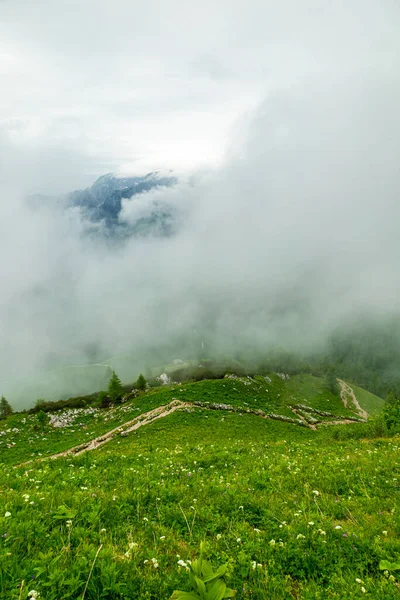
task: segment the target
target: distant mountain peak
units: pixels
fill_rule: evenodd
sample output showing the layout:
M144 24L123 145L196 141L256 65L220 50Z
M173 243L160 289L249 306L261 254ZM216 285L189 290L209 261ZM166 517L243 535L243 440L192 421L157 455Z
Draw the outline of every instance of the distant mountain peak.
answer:
M169 187L175 185L178 181L171 170L150 172L141 176L127 176L110 173L102 175L89 187L83 190L77 190L68 195L70 205L79 207L86 218L92 222L103 222L108 229L125 227L119 223L119 215L121 211L123 199L129 199L136 195L145 193L156 187ZM156 223L158 232L163 231L159 220L169 216L164 213L159 215L155 214L146 219L142 219L138 225L142 233L150 231Z

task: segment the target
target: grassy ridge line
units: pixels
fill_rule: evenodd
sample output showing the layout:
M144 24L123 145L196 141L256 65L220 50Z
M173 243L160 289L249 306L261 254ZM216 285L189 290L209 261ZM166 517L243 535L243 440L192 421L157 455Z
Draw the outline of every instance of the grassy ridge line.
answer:
M324 381L310 376L300 376L284 381L277 375L271 374L266 381L265 377L247 378L239 378L204 381L153 389L132 401L109 410L96 409L91 414L79 409L72 423L66 427L58 429L47 426L39 428L36 415L21 416L16 414L0 425L0 462L6 462L15 464L25 462L31 458L58 453L97 437L135 417L162 405L167 405L175 398L193 403L199 401L226 404L245 409L261 410L267 413L276 413L290 418L293 417L291 406L301 400L310 406L322 410L328 410L343 417L354 415L350 411L346 411L340 399L327 392L324 388ZM1 428L9 432L2 435ZM70 411L59 411L68 415Z
M314 412L314 409L308 409L305 416L302 415L298 409L292 408L294 418L272 413L265 413L259 409L258 410L221 404L206 403L198 401L193 403L183 402L175 398L167 405L162 405L148 412L142 414L134 419L116 427L100 436L56 454L50 455L39 460L55 459L68 456L78 456L83 453L97 449L113 439L118 434L123 437L145 425L152 423L157 420L168 416L177 410L181 410L190 408L195 409L204 409L222 411L229 413L236 412L242 415L255 415L261 418L279 421L309 428L316 432L318 425L354 424L355 418L350 418L338 417L332 414L326 414L322 417L330 418L335 417L340 420L332 421L320 419L311 421L306 418L308 412ZM28 461L15 466L23 466L33 461Z

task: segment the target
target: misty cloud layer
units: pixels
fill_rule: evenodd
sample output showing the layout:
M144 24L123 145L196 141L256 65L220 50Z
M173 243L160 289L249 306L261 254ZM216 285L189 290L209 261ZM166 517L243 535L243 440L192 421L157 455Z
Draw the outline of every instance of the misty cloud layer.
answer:
M170 237L132 238L116 246L85 234L86 224L78 210L65 210L55 197L90 181L90 174L101 174L105 161L86 145L59 135L27 141L10 133L10 121L4 122L0 146L1 165L0 240L2 257L0 307L0 381L7 381L58 365L80 364L97 359L179 341L200 331L209 348L222 350L251 345L264 351L277 344L297 348L319 346L342 321L363 314L392 314L398 311L400 242L398 233L400 178L398 159L400 152L400 87L396 73L395 41L382 35L393 31L390 17L399 16L393 3L387 2L387 12L357 4L364 13L363 31L371 33L369 40L352 38L353 15L346 13L343 45L332 32L328 17L315 8L311 21L301 12L302 22L321 26L307 47L305 32L298 36L293 19L286 23L277 12L283 39L270 37L267 46L258 51L249 46L244 54L262 66L265 48L270 49L271 84L256 109L252 103L231 128L223 159L216 166L187 173L180 163L175 165L179 183L172 188L157 189L124 202L120 220L128 223L150 213L155 204L172 208L178 233ZM200 38L189 68L221 81L238 67L224 45L213 60L202 59ZM308 58L288 59L288 48L279 53L289 32ZM32 207L26 200L27 193L42 192L54 197L54 202ZM116 48L106 48L98 60L109 61ZM125 158L110 151L107 165ZM194 50L185 31L178 40ZM312 47L321 49L322 58L312 57ZM262 89L259 73L252 83ZM237 86L245 85L243 79L232 77ZM247 21L240 32L250 36ZM256 30L255 39L263 40L262 32ZM79 115L79 128L86 120ZM139 144L134 152L146 151Z

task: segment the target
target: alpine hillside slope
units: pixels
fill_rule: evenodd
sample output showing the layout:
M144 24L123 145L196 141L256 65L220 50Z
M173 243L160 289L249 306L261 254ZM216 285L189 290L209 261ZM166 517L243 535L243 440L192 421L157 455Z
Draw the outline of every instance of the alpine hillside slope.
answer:
M384 431L379 414L384 401L347 381L331 391L326 380L308 375L271 374L249 377L230 375L220 379L169 385L141 392L127 392L121 404L104 409L93 396L84 408L16 413L0 423L0 518L1 598L31 598L33 591L45 600L77 599L169 599L174 590L188 590L187 598L196 598L188 576L191 562L199 556L200 542L211 565L228 564L225 581L239 599L390 598L399 598L397 571L400 553L399 530L399 438Z

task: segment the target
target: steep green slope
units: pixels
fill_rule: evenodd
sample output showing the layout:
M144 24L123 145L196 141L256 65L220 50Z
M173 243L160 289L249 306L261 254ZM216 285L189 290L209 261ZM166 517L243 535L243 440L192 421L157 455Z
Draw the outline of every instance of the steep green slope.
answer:
M371 415L376 414L382 411L384 404L384 400L364 389L353 384L350 384L355 394L358 401L363 409L367 411Z

